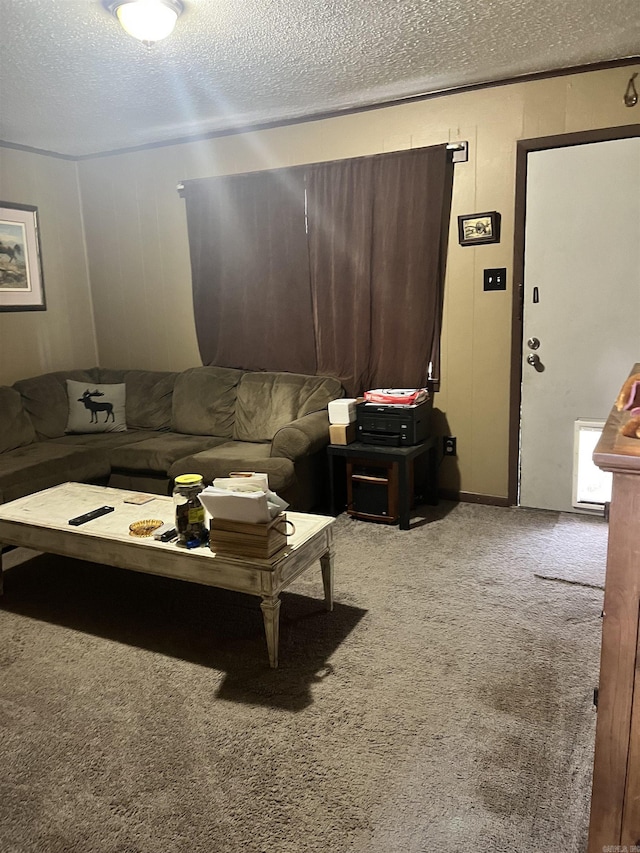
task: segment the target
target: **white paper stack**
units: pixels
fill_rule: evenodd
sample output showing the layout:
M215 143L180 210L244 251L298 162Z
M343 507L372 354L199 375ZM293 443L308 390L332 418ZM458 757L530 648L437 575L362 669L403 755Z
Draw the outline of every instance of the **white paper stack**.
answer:
M206 511L214 518L253 523L264 523L268 522L288 507L288 503L283 500L268 488L268 479L266 473L247 476L215 479L212 486L207 487L200 493L199 498Z
M238 492L252 492L259 490L264 492L269 491L268 476L266 473L245 473L241 474L235 474L226 478L215 478L212 485L218 488L223 488Z

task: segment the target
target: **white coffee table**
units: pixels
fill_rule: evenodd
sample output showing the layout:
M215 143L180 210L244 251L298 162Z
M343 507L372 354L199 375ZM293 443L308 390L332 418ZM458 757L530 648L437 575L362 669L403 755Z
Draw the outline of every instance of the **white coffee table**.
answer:
M0 506L0 543L19 546L124 568L260 596L270 664L273 668L278 666L280 593L316 561L320 561L327 610L333 610L333 518L305 513L286 512L296 528L286 547L269 559L246 558L217 555L207 547L187 550L172 543L162 543L151 538L134 538L129 533L129 524L140 519L158 519L167 522L174 521L173 498L160 496L142 505L125 504L124 498L132 493L116 489L77 483L66 483ZM104 505L113 506L115 511L77 527L69 525L69 519ZM2 590L2 574L0 565L0 594Z

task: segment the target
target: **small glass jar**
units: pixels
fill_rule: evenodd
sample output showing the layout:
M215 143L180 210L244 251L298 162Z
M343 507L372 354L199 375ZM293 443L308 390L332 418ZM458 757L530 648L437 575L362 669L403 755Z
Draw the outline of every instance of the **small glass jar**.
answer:
M178 544L188 548L193 548L208 543L208 534L205 524L205 510L198 498L204 487L202 474L184 474L176 477L173 492L173 498L175 510L175 524L178 537Z

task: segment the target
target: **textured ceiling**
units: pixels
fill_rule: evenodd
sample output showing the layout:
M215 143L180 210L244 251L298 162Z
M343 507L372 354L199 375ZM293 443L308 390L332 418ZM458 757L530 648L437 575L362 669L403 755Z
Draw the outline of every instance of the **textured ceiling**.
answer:
M235 126L284 120L533 73L633 56L640 52L640 0L369 0L185 0L185 9L171 37L149 49L127 35L97 0L0 0L0 141L77 156L227 129Z

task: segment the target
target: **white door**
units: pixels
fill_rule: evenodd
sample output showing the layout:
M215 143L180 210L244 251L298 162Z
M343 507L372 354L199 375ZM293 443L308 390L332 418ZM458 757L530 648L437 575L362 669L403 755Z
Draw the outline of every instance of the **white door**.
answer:
M574 423L578 418L606 419L620 386L635 362L640 362L640 137L532 152L528 154L526 212L519 504L523 506L571 511ZM529 364L526 358L538 356L539 364Z

